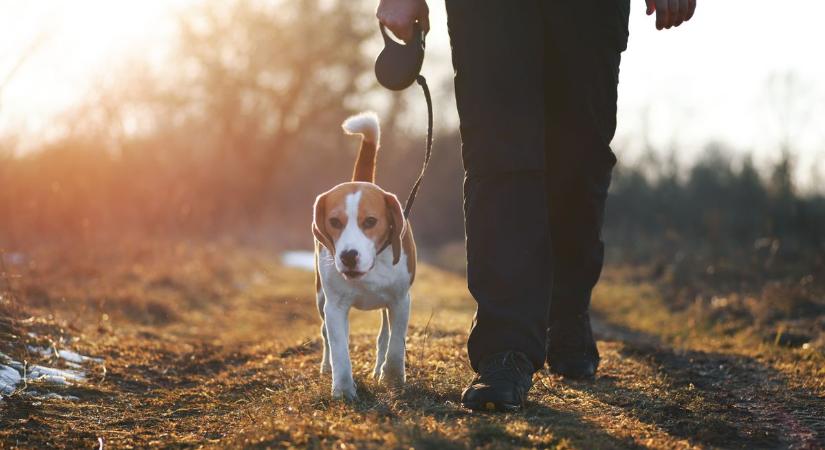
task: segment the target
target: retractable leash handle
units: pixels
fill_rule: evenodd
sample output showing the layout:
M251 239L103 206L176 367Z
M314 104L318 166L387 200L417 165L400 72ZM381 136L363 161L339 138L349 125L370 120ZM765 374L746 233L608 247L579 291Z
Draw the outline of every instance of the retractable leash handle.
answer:
M398 42L390 37L384 25L379 23L379 28L384 40L384 48L379 54L375 63L375 72L378 82L387 89L398 91L403 90L411 85L419 74L423 64L425 46L424 33L416 22L414 26L413 39L405 45Z
M433 137L433 112L431 96L425 78L420 73L423 64L425 45L425 34L417 22L414 26L413 40L405 45L398 43L389 36L383 24L378 24L386 46L379 54L375 63L375 72L378 82L387 89L398 91L407 89L415 80L422 88L427 106L428 118L427 139L424 162L420 173L409 194L404 207L404 217L408 219L418 191L421 184L431 156Z

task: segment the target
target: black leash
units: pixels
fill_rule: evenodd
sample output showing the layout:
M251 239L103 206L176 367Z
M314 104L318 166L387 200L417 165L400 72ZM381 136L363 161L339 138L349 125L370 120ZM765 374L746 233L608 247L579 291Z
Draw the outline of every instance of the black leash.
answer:
M421 86L427 103L428 117L427 139L425 157L421 171L409 194L404 207L404 217L409 218L410 213L427 168L431 155L433 139L433 112L431 96L426 80L420 73L424 58L425 42L425 34L418 23L415 23L412 39L406 44L401 44L392 39L388 34L383 24L379 24L379 28L384 40L385 46L376 59L375 68L376 78L381 85L391 90L398 91L405 89L415 81Z
M427 132L427 138L425 154L423 165L419 175L410 192L405 202L404 211L404 217L408 219L419 189L422 182L431 157L433 138L433 112L431 95L426 81L425 77L419 74L416 78L416 82L421 86L424 94L427 106L428 121Z
M427 105L428 119L427 139L425 156L421 171L408 196L405 202L403 214L405 219L409 219L410 213L430 160L433 141L433 114L431 97L425 77L421 75L417 75L416 82L422 87ZM376 253L379 254L389 247L391 243L389 237Z

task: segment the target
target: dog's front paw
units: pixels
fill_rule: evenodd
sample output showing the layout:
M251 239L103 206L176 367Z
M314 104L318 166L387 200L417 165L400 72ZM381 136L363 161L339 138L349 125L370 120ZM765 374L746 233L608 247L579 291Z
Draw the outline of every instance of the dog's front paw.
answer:
M401 367L393 366L385 364L381 371L379 380L381 383L391 387L399 387L405 385L405 370L403 366Z
M332 391L332 399L342 399L346 401L354 401L358 399L354 382L352 385L346 386L333 386Z

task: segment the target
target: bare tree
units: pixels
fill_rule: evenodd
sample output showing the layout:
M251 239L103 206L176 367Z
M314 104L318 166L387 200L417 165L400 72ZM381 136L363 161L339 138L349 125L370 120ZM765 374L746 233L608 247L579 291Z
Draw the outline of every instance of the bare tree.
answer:
M780 158L774 167L771 178L773 194L783 198L790 198L795 189L794 184L795 161L794 146L798 141L800 136L808 126L815 101L810 94L811 86L805 82L794 72L772 74L767 83L767 91L769 106L777 127Z
M363 11L363 2L304 0L281 0L269 1L237 0L230 3L211 2L198 14L185 16L181 23L181 70L185 75L178 92L190 106L189 110L208 121L224 156L234 158L245 166L256 189L265 190L279 163L300 132L305 131L308 124L317 125L340 122L347 100L365 89L359 81L368 71L371 61L363 54L362 44L374 29L363 19L371 17Z

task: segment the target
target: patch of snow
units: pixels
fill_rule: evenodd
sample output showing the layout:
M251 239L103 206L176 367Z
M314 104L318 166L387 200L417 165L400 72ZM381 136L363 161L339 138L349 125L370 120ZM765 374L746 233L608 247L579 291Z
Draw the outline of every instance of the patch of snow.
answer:
M11 367L3 365L0 365L0 394L9 395L15 391L17 385L22 381L22 377L18 371Z
M40 398L51 399L68 400L75 401L79 400L79 398L75 396L69 395L63 395L52 392L46 394L38 397Z
M63 395L52 392L49 392L44 394L34 390L26 392L26 395L38 399L52 399L65 400L76 401L80 399L76 396L68 395Z
M58 355L71 369L60 369L38 365L25 365L0 352L0 390L0 394L9 395L14 392L23 381L24 371L28 382L46 385L55 385L68 386L74 383L82 383L86 381L86 374L81 364L87 362L103 363L103 359L85 356L69 350L58 350ZM38 398L49 399L78 400L78 398L73 396L54 393L41 393L34 391L28 391L23 394ZM47 357L52 356L53 352L49 348L28 346L28 351Z
M104 359L85 356L70 350L58 350L56 355L69 363L77 365L87 362L102 363ZM53 356L53 352L52 349L44 347L27 346L27 350L31 353L39 355L46 358Z
M29 353L37 354L43 357L47 358L52 356L53 354L52 350L49 348L43 347L27 346L27 349Z
M315 261L314 251L296 250L282 252L281 262L286 266L310 271L314 271Z
M81 382L85 381L85 373L81 371L69 369L58 369L36 365L30 366L28 376L31 381L36 381L54 384L67 385L71 382Z
M58 355L63 359L72 363L79 364L89 361L98 363L102 363L104 359L100 358L90 357L82 355L70 350L59 350Z
M34 383L42 383L55 385L68 386L72 384L65 377L56 375L50 375L41 375L31 380Z
M0 361L3 361L5 365L9 366L20 371L22 371L24 367L25 366L21 363L14 360L10 357L4 353L0 352Z
M26 257L24 253L20 252L5 253L5 258L10 265L21 265L26 261Z

